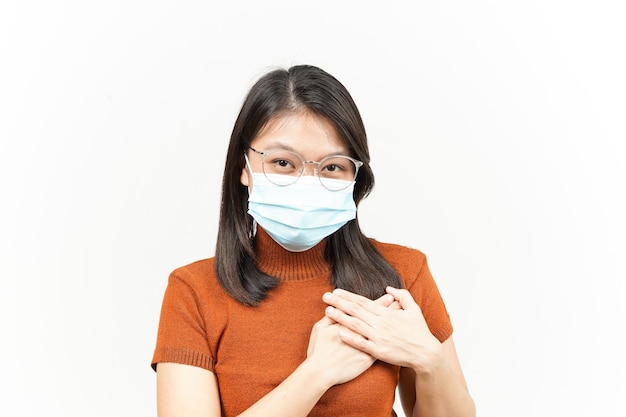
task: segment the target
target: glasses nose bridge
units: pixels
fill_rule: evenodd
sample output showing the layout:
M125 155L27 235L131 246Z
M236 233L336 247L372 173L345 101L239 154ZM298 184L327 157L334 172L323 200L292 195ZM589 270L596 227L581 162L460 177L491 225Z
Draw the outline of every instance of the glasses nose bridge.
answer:
M308 165L312 165L313 172L309 175L318 175L319 167L319 162L308 160L303 160L302 175L307 175L307 167Z

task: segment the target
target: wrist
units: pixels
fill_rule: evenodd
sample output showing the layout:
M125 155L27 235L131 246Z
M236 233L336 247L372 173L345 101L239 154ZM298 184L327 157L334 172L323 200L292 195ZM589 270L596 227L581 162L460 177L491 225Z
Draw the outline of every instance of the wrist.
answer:
M310 382L310 388L323 394L336 383L332 382L331 373L327 372L324 366L319 364L310 357L308 357L298 366L297 370L306 380Z
M431 377L445 370L447 364L445 360L441 343L437 342L437 344L434 344L432 348L428 350L422 351L420 356L415 358L409 366L415 373L416 377L426 378Z

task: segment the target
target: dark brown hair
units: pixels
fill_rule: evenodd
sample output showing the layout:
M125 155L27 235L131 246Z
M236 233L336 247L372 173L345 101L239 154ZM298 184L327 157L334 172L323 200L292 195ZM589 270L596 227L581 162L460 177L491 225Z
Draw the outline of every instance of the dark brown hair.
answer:
M217 278L224 289L234 298L247 305L258 305L265 297L268 291L278 285L278 280L257 270L251 232L254 220L247 213L248 188L241 184L240 178L245 162L243 156L252 140L273 117L290 112L308 111L325 118L331 122L350 149L351 156L364 162L358 174L353 194L356 205L371 192L374 184L374 176L369 163L370 159L365 129L359 111L347 89L334 77L318 67L307 65L298 65L290 68L273 70L260 78L252 87L245 99L233 129L227 154L222 186L222 196L215 264ZM324 255L332 268L332 281L333 285L374 299L384 294L386 285L402 288L402 282L396 271L387 263L361 231L356 218L328 237Z

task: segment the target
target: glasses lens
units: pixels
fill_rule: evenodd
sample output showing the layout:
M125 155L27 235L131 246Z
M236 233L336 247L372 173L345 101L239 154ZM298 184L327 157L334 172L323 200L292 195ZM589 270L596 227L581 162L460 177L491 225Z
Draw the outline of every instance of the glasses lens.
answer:
M331 156L324 159L320 162L319 171L318 171L320 180L325 187L331 190L340 190L348 187L350 185L345 183L345 181L354 181L357 173L357 166L353 160L344 156Z
M263 170L265 175L269 181L277 185L289 185L295 183L302 174L304 162L299 155L290 151L281 149L276 149L274 150L270 150L265 153L263 161Z

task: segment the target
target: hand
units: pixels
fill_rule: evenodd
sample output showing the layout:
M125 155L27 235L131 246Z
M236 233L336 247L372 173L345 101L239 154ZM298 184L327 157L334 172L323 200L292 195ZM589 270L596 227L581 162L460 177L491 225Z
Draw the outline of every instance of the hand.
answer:
M332 385L340 384L352 380L370 367L375 360L372 356L343 342L339 336L340 332L351 334L350 330L325 316L313 326L307 351L307 358L319 362L319 367L328 370L329 377ZM399 309L400 307L393 297L387 294L373 302L382 307ZM359 337L353 333L352 337Z
M339 336L340 330L347 331L339 324L334 322L327 317L324 317L314 325L312 331L307 352L307 360L314 362L316 369L323 369L329 385L331 386L347 382L355 378L370 367L374 363L375 359L370 355L344 343Z
M377 302L347 291L338 289L324 295L323 299L329 305L326 310L326 317L345 327L339 334L342 341L355 348L387 363L414 369L417 373L430 372L439 365L442 355L441 343L435 338L429 330L420 308L407 290L388 287L387 292L396 301L396 309L391 303L391 308L386 307Z

